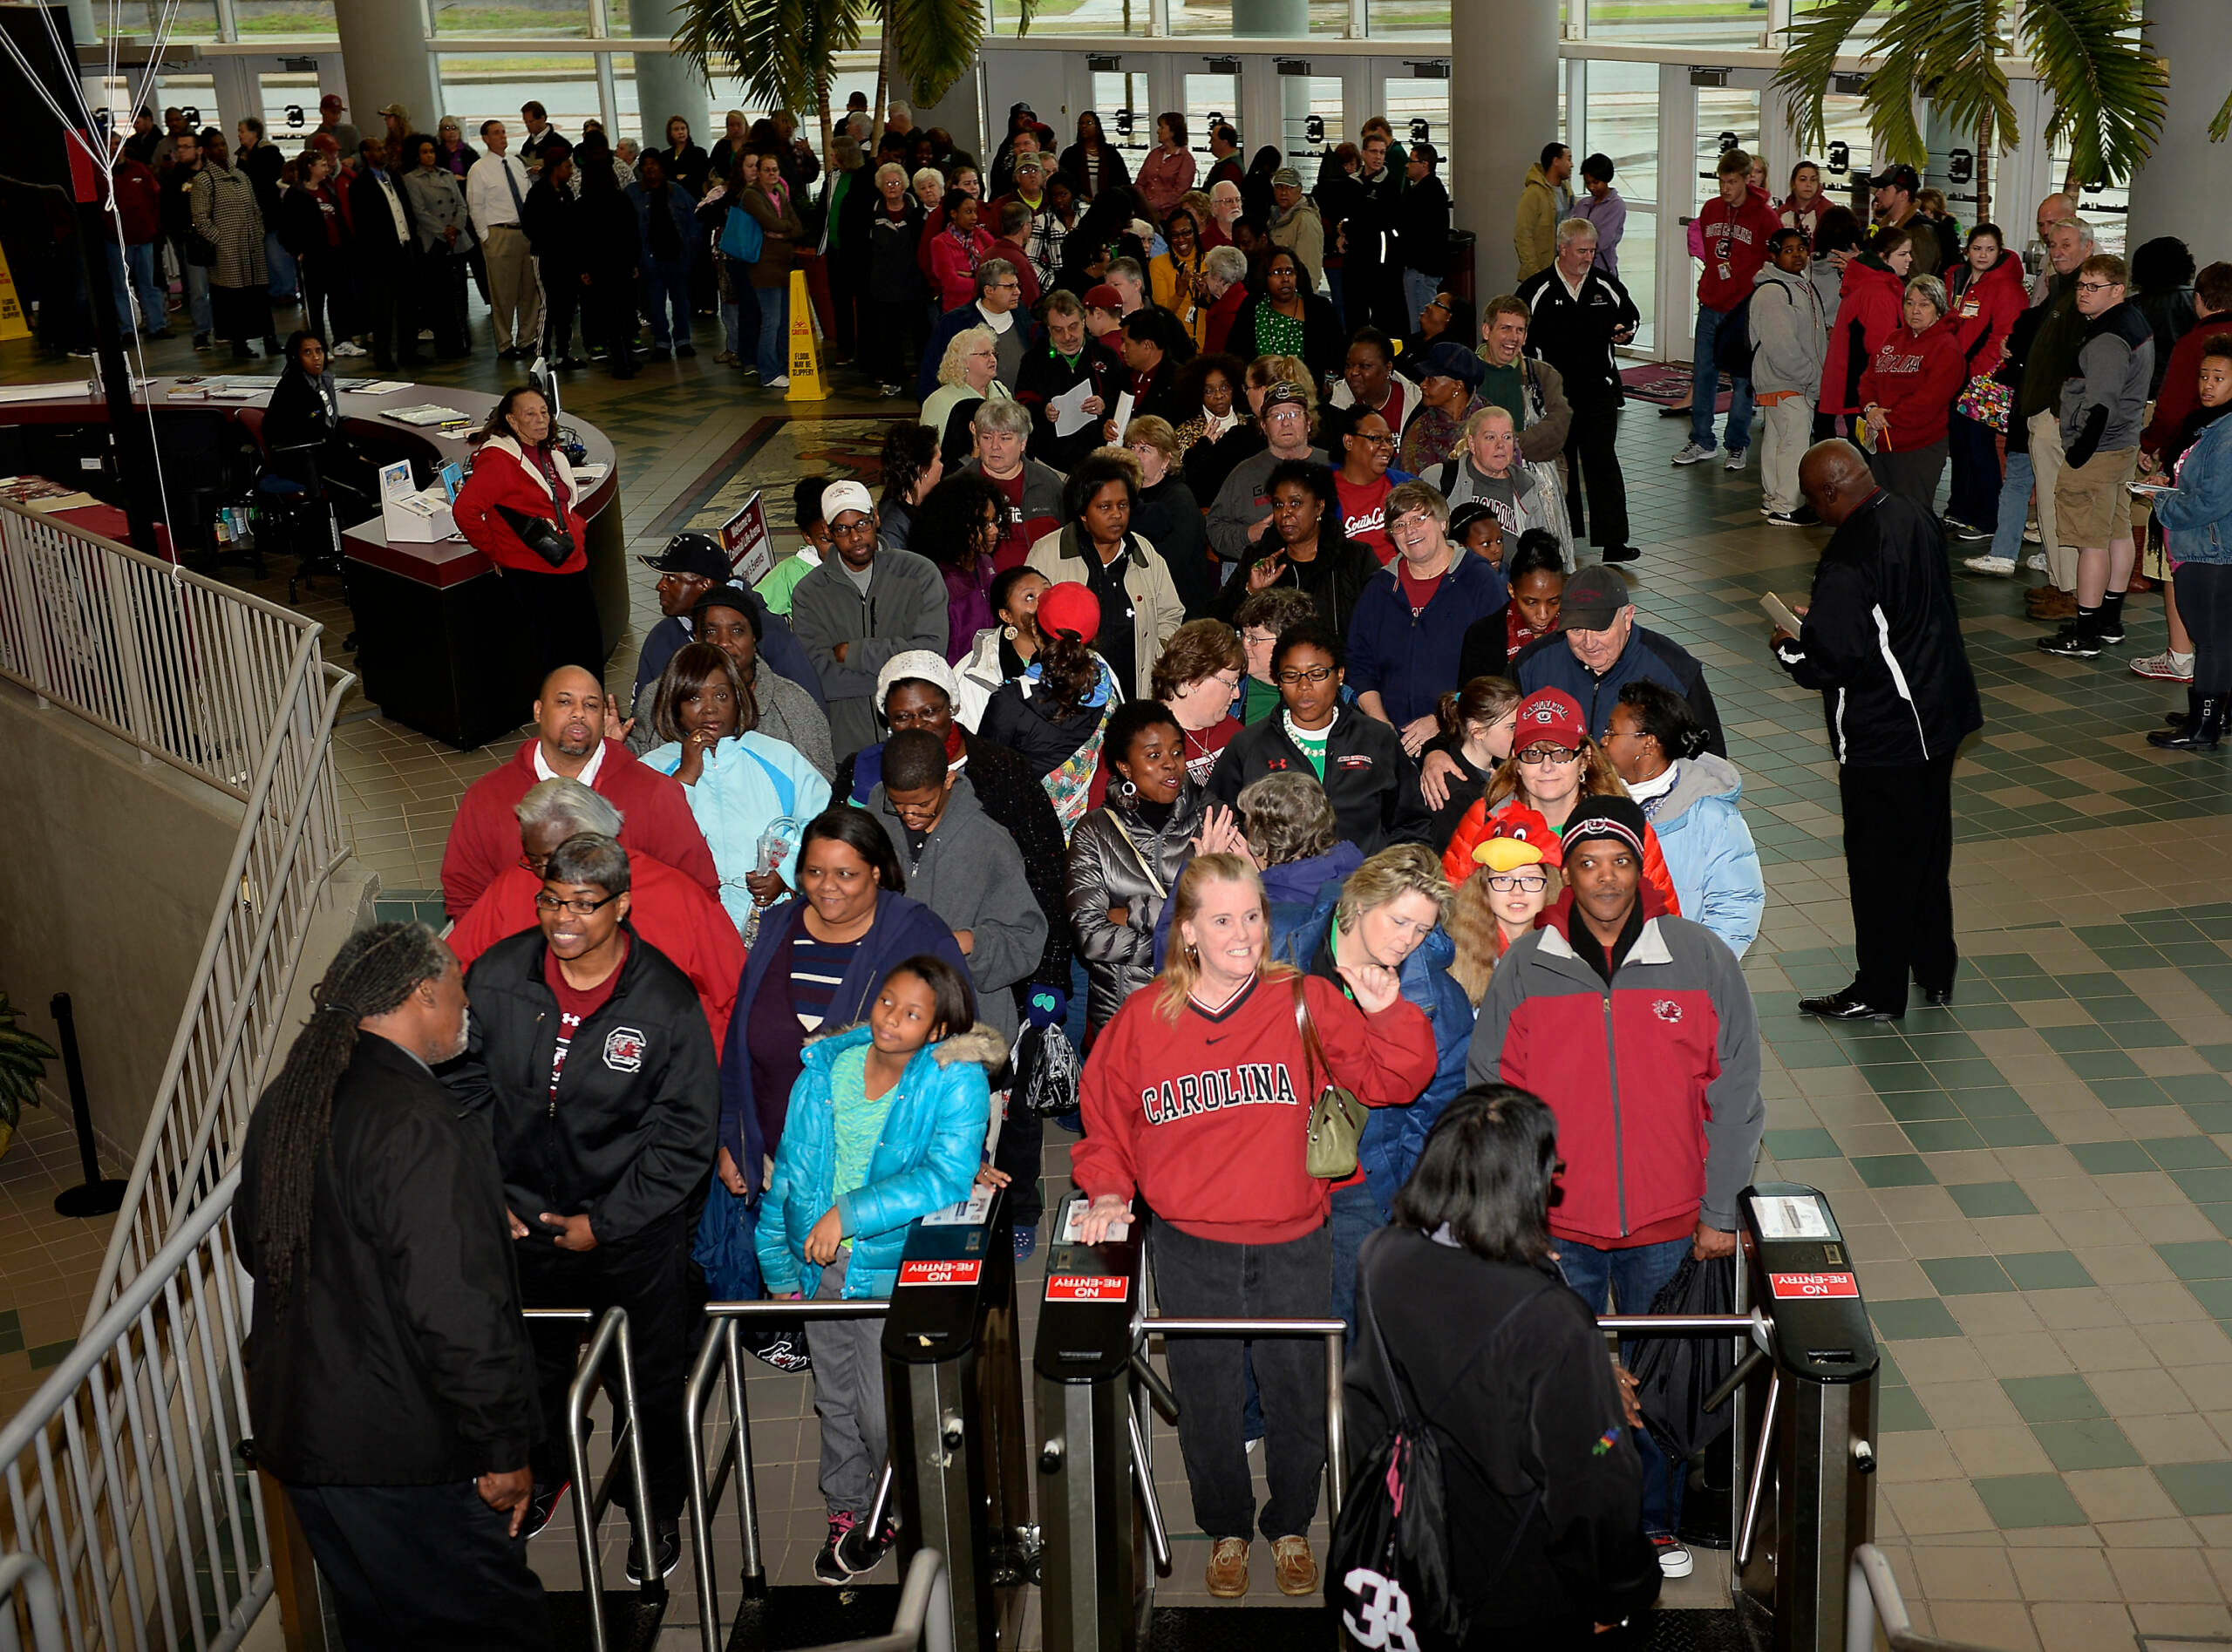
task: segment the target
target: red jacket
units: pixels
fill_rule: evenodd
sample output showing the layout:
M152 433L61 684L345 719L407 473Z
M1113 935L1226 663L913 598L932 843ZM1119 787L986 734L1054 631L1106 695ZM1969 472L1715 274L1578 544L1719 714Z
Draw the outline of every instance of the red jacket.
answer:
M2179 433L2188 416L2198 404L2198 371L2204 348L2213 339L2232 332L2232 314L2219 314L2196 322L2177 343L2170 353L2152 419L2140 439L2142 449L2158 456Z
M1209 309L1206 316L1203 350L1206 353L1219 354L1225 352L1231 330L1250 296L1245 281L1236 281ZM1205 236L1205 244L1226 244L1229 242L1208 243Z
M1910 452L1947 439L1950 407L1968 381L1968 367L1952 326L1942 318L1917 335L1902 323L1876 351L1859 383L1860 406L1878 404L1888 417L1888 452Z
M512 758L471 785L461 800L444 853L442 872L445 910L453 918L463 917L506 867L517 864L522 852L514 806L539 779L534 763L536 739L524 741ZM709 849L678 782L645 765L616 740L602 741L603 758L589 785L624 814L620 842L630 850L654 857L687 876L718 901L718 877Z
M114 216L121 222L124 241L128 246L154 242L161 235L161 189L152 171L142 163L120 156L112 167L116 201ZM160 317L153 324L162 325Z
M1484 799L1473 803L1461 818L1443 855L1444 874L1453 886L1461 884L1480 868L1473 858L1473 851L1487 836L1491 818ZM1643 880L1663 897L1663 911L1681 916L1677 897L1656 833L1649 821L1645 823ZM1500 802L1494 812L1499 815L1514 807L1527 806L1515 796Z
M539 466L527 460L514 438L499 435L480 444L473 470L453 506L453 517L460 535L502 568L541 574L569 574L586 569L585 524L578 510L581 491L563 455L553 450L551 456L566 497L564 520L575 547L570 557L555 568L528 547L496 508L500 506L555 522L559 520L551 486Z
M1698 289L1699 304L1724 314L1732 310L1752 293L1755 272L1766 262L1769 239L1782 225L1764 192L1747 187L1743 197L1732 207L1716 194L1697 216L1702 229L1705 258Z
M1817 413L1827 415L1854 413L1863 405L1858 396L1859 378L1884 341L1902 323L1903 284L1893 272L1854 256L1844 270L1839 307L1830 330Z
M642 937L687 976L701 1000L716 1050L722 1049L747 956L736 928L723 908L691 879L650 854L636 852L629 854L631 879L629 921ZM464 969L496 942L538 926L534 901L543 880L517 864L506 868L454 925L446 941Z
M988 254L993 240L982 228L971 233L970 244L974 253L964 248L953 230L942 228L934 239L925 233L926 259L930 275L938 289L940 313L973 303L976 296L974 269Z
M1071 1152L1072 1179L1088 1197L1140 1195L1158 1216L1196 1237L1237 1244L1279 1244L1315 1232L1328 1218L1331 1182L1308 1175L1306 1117L1326 1077L1305 1059L1289 974L1256 981L1236 1003L1213 1018L1188 1002L1174 1027L1158 1009L1159 982L1134 991L1103 1030L1085 1065L1080 1098L1086 1135ZM1370 1106L1406 1105L1422 1093L1437 1070L1436 1045L1431 1026L1421 1010L1401 998L1378 1016L1367 1016L1332 982L1313 976L1304 982L1309 1012L1337 1081Z
M1990 373L1999 363L2010 329L2029 304L2020 257L2004 250L1993 267L1979 277L1963 265L1954 279L1962 284L1952 294L1951 320L1970 377Z

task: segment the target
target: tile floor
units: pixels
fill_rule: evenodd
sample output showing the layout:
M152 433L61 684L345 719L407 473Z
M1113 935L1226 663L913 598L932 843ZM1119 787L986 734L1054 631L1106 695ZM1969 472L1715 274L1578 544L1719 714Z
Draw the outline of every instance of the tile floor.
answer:
M2130 642L2091 665L2038 656L2013 581L1955 581L1988 722L1956 769L1956 916L1964 955L1956 1004L1893 1024L1827 1029L1797 1015L1799 995L1844 983L1851 963L1834 780L1816 697L1793 689L1766 659L1758 591L1803 592L1821 535L1763 525L1756 476L1669 467L1683 427L1635 403L1621 431L1635 539L1649 554L1630 569L1643 620L1691 647L1710 670L1772 889L1765 928L1745 965L1760 1010L1770 1125L1760 1170L1826 1191L1852 1244L1885 1354L1878 1529L1922 1627L1997 1648L2057 1651L2232 1637L2232 835L2224 760L2154 752L2140 736L2181 694L2128 675L2123 661L2161 647L2160 602L2134 599ZM871 465L880 407L832 402L802 420L772 396L739 391L707 356L650 368L630 386L583 375L568 408L612 433L622 458L633 549L719 517L753 485L782 525L795 476ZM389 724L359 704L340 731L344 799L361 855L384 879L387 914L426 910L454 800L506 748L460 755ZM0 1288L0 1405L13 1404L76 1326L67 1294L90 1283L99 1237L42 1213L58 1180L71 1180L66 1130L37 1113L0 1172L0 1230L14 1241ZM806 1385L766 1372L752 1386L765 1530L775 1581L803 1581L819 1533ZM1179 1553L1171 1598L1197 1589L1201 1555L1167 1434L1156 1456ZM1713 1604L1725 1574L1702 1554L1698 1577L1669 1591L1670 1604ZM534 1552L555 1587L568 1586L573 1552L561 1524ZM663 1644L694 1644L696 1609L684 1567ZM486 357L427 374L435 382L498 384ZM714 1538L727 1588L738 1557L731 1519ZM346 631L330 581L303 606ZM634 578L638 622L654 616L648 572ZM1063 1137L1050 1130L1049 1186L1061 1184ZM23 376L14 345L0 354L0 377ZM625 681L635 637L613 662Z

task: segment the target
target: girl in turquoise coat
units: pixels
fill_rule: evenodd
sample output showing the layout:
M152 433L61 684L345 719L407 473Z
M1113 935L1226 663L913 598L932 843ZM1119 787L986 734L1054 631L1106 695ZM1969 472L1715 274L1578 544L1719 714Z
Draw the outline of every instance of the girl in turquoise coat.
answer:
M976 1025L974 997L967 976L937 956L920 954L891 968L864 1023L833 1034L807 1046L754 1237L765 1287L770 1296L855 1300L888 1297L908 1230L918 1218L969 1198L985 1146L990 1105L988 1077L1006 1053L997 1032ZM806 1335L813 1365L815 1408L820 1421L820 1482L829 1515L828 1538L814 1566L821 1581L837 1586L878 1564L892 1534L863 1526L887 1446L879 1319L809 1321Z

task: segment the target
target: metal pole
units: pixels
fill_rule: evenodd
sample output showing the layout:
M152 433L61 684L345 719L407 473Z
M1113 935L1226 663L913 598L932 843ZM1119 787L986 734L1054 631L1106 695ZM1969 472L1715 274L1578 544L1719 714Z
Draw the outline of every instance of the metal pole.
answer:
M1344 1391L1343 1384L1345 1333L1326 1335L1327 1474L1329 1512L1331 1521L1337 1522L1341 1515L1345 1489Z
M120 1180L103 1180L99 1173L92 1123L70 994L56 993L50 1003L63 1057L84 1181L80 1186L65 1189L56 1197L52 1205L58 1214L85 1219L116 1212L122 1204L127 1183Z
M617 1339L631 1470L636 1494L629 1514L643 1561L641 1594L655 1600L663 1600L666 1591L657 1553L657 1521L651 1507L652 1495L648 1477L643 1433L637 1409L631 1343L624 1309L609 1310L620 1315Z
M1771 1373L1761 1418L1759 1454L1752 1464L1752 1482L1747 1489L1744 1518L1735 1552L1735 1565L1739 1574L1750 1560L1762 1488L1773 1467L1773 1438L1783 1382L1779 1370Z
M709 1493L702 1431L706 1390L724 1341L719 1327L709 1324L685 1387L685 1444L689 1472L688 1505L691 1530L692 1559L699 1605L704 1652L720 1652L718 1622L718 1589L711 1556ZM725 1466L729 1458L725 1448L720 1459Z

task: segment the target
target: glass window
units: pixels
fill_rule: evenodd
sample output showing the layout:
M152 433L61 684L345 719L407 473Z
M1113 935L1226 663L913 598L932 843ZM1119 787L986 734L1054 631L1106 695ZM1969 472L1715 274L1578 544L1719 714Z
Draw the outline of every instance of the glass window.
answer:
M1451 0L1366 0L1365 11L1367 31L1371 37L1408 37L1439 38L1446 44L1451 28Z
M1827 143L1820 153L1806 157L1820 162L1824 191L1831 200L1853 208L1864 225L1868 220L1868 191L1865 181L1875 167L1875 152L1864 105L1860 96L1832 93L1824 99L1824 116ZM1774 180L1778 200L1787 193L1787 177Z
M1587 34L1592 38L1637 40L1681 45L1724 44L1766 48L1768 15L1767 0L1587 0Z
M1113 34L1146 36L1149 31L1151 0L1040 0L1031 17L1031 31L1034 36L1066 33L1105 36ZM1018 33L1021 13L1017 0L988 0L988 36L1012 36ZM1179 8L1174 0L1174 17Z
M1195 158L1198 185L1205 188L1207 177L1215 160L1209 149L1209 128L1218 119L1239 127L1240 78L1237 75L1189 73L1184 77L1184 112L1187 122L1189 146ZM1245 167L1245 136L1242 133L1242 165Z
M1647 355L1656 349L1657 246L1658 214L1650 209L1637 210L1632 202L1617 248L1618 277L1635 303L1641 317L1636 337L1628 348Z
M484 119L500 119L519 133L521 105L532 99L544 104L548 121L569 139L578 139L586 119L602 118L595 60L590 55L493 55L445 53L436 59L444 113L458 119L469 141L477 144L477 133ZM631 133L634 127L623 122L622 132Z
M265 73L259 77L262 106L258 112L266 124L266 138L290 159L300 153L308 134L318 126L320 93L316 74Z
M335 0L235 0L234 8L239 39L247 40L287 40L334 37L337 30Z
M146 34L151 39L163 31L165 12L175 11L168 28L172 37L214 39L219 32L215 0L178 0L174 6L167 5L161 0L146 0L146 3L119 6L117 16L116 31ZM106 8L95 6L96 20L106 20Z
M1440 157L1439 171L1446 179L1451 172L1449 80L1390 77L1385 83L1385 112L1393 128L1398 146L1420 141L1432 144Z
M1169 0L1170 32L1174 37L1218 36L1229 37L1235 33L1234 0ZM1346 34L1350 19L1349 0L1307 0L1308 30L1312 34ZM1099 16L1113 15L1119 0L1085 0L1085 9ZM1129 0L1134 10L1144 17L1148 0ZM1446 33L1447 0L1441 0L1442 33ZM1039 16L1045 16L1046 0L1043 0ZM1101 24L1099 31L1106 32L1106 24ZM1041 25L1034 22L1034 31Z
M1308 187L1314 185L1323 156L1350 137L1343 81L1337 75L1282 78L1283 99L1287 108L1281 140L1283 152ZM1306 112L1296 108L1303 98L1286 102L1286 92L1297 79L1307 87Z
M1760 140L1760 93L1753 89L1696 87L1697 105L1696 178L1686 205L1691 212L1702 207L1717 191L1718 164L1721 154L1739 148L1757 157Z
M1598 60L1587 63L1585 110L1572 145L1581 158L1601 152L1614 163L1614 186L1630 206L1656 201L1658 193L1659 70L1657 64Z
M185 112L188 125L196 130L219 122L220 115L213 76L165 76L160 78L156 92L150 99L160 121L164 111L174 106Z
M1155 111L1148 102L1147 76L1142 71L1100 71L1093 73L1093 109L1100 118L1106 138L1122 153L1127 170L1136 176L1139 161L1155 143Z
M589 0L429 0L436 33L487 37L584 37L590 32ZM402 0L385 0L386 3L399 3Z

